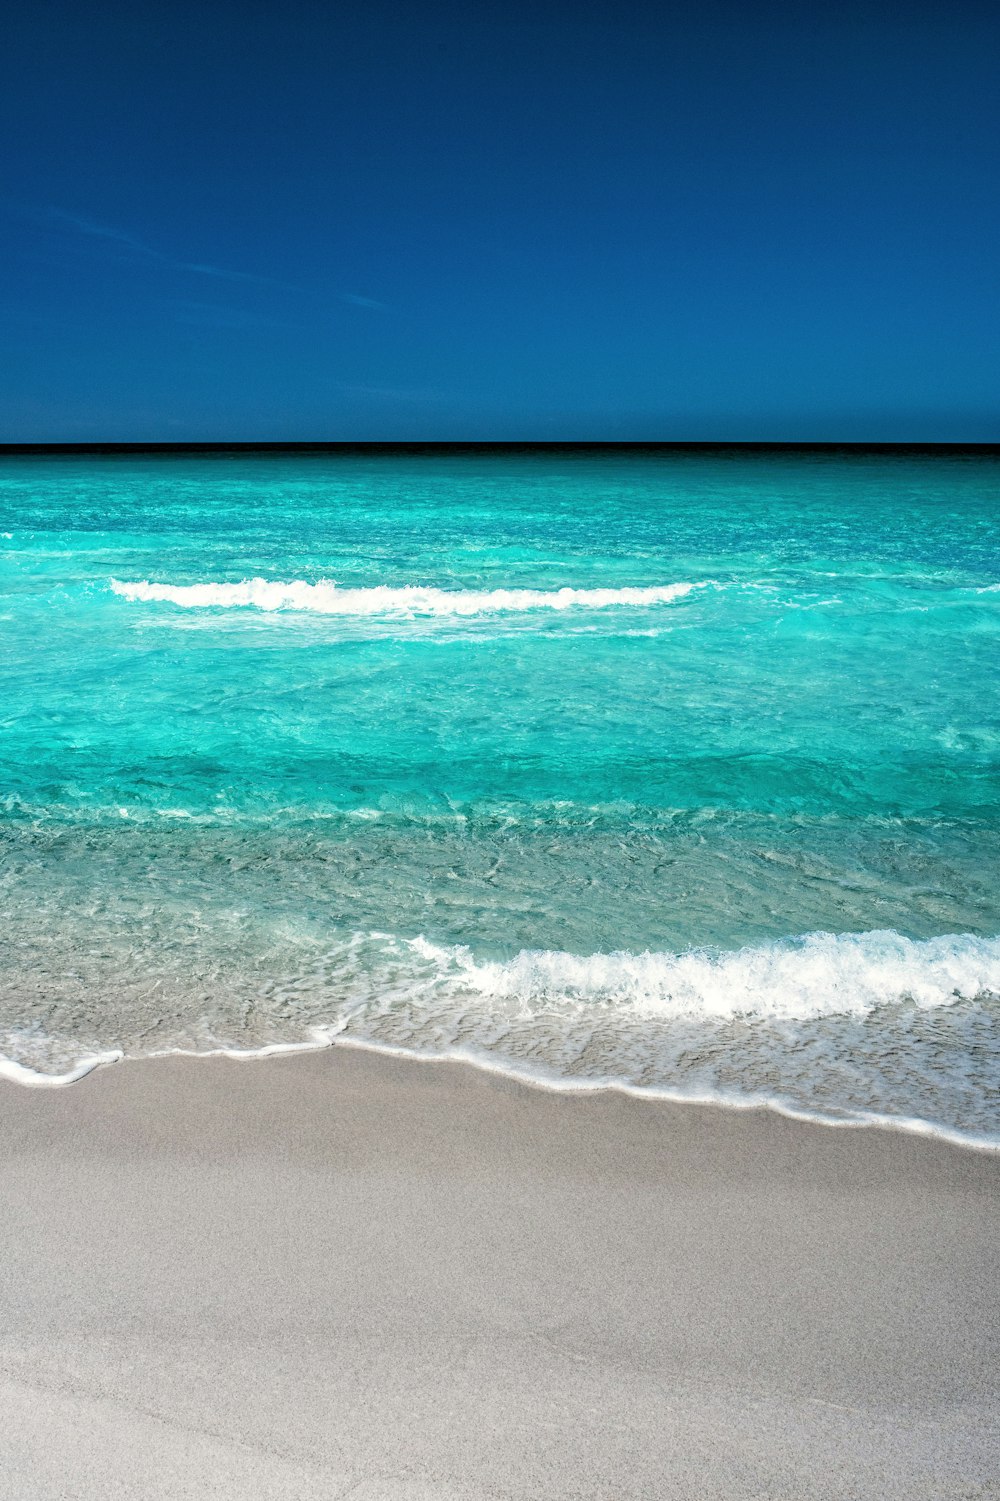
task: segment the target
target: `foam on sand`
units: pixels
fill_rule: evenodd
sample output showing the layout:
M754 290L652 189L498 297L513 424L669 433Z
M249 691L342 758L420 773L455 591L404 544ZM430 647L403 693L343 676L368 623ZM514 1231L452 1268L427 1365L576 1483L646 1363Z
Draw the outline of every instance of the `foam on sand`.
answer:
M49 1073L36 1070L7 1057L0 1056L0 1077L31 1088L42 1088L63 1087L77 1082L99 1067L121 1061L125 1054L120 1050L111 1050L82 1058L70 1069L61 1073Z
M746 1107L760 1105L816 1120L887 1125L978 1145L1000 1145L995 1083L1000 1060L996 1013L1000 987L1000 937L953 934L920 940L888 930L839 934L819 932L738 949L591 953L524 949L509 958L489 958L469 948L383 932L358 932L288 968L253 999L231 997L208 1025L175 1025L130 1036L125 1028L88 1032L136 1057L175 1052L250 1058L344 1043L430 1059L454 1059L560 1090L620 1089L645 1095ZM70 1035L46 1039L12 1037L0 1074L25 1084L68 1084L121 1052L77 1055Z

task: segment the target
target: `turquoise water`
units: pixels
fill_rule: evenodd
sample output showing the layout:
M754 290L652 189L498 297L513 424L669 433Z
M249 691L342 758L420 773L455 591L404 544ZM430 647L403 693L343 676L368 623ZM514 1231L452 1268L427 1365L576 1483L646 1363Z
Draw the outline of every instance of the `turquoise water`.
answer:
M730 453L530 453L13 457L0 460L0 901L0 1049L20 1078L68 1073L97 1053L260 1048L340 1037L426 1053L462 1055L564 1084L614 1080L670 1093L774 1102L826 1116L886 1115L1000 1137L1000 461L990 456Z

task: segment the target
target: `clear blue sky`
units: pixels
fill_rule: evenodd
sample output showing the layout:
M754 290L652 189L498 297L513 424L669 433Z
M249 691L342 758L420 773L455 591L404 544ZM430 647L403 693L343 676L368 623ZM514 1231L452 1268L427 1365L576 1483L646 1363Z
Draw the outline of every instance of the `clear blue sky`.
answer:
M38 0L6 11L0 73L0 440L451 438L1000 439L1000 6L957 0L950 4L603 3L345 4L275 0L74 4Z

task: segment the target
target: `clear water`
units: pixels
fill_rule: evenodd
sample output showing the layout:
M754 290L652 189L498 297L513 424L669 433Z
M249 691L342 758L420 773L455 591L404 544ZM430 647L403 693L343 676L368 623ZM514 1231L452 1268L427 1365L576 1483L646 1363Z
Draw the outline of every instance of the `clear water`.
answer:
M8 457L0 461L0 1052L20 1070L62 1075L95 1053L261 1047L341 1036L433 1054L458 1054L568 1084L613 1080L671 1093L772 1101L825 1116L888 1115L1000 1140L1000 467L996 456L612 453Z

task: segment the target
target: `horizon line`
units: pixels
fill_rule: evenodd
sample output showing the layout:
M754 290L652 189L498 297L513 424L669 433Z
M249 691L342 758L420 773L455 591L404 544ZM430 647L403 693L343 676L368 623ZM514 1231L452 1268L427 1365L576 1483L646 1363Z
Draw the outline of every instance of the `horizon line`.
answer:
M0 456L59 454L223 453L232 452L317 453L340 454L354 453L537 452L709 452L713 451L792 452L1000 454L1000 441L896 440L754 440L721 438L702 440L580 440L481 439L467 440L411 439L399 440L121 440L0 442Z

